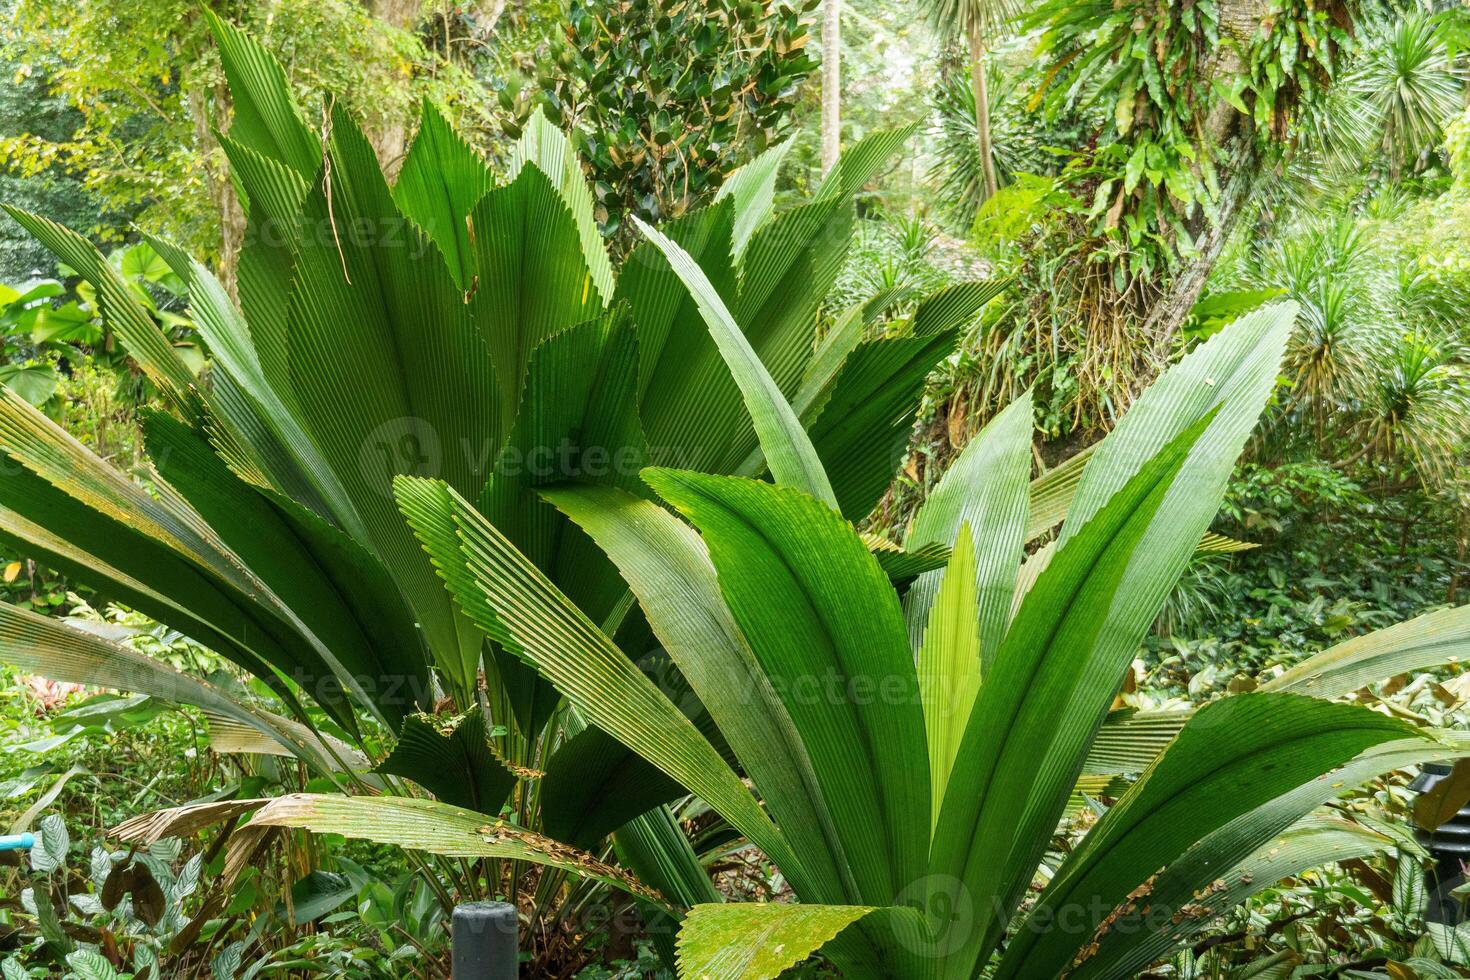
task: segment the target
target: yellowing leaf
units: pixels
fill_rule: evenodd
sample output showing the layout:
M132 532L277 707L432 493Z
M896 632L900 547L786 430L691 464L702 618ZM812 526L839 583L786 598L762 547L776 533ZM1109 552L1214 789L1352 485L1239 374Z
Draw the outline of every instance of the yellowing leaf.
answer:
M808 957L849 925L876 910L868 906L731 904L696 905L686 918L678 938L679 976L701 980L771 980Z

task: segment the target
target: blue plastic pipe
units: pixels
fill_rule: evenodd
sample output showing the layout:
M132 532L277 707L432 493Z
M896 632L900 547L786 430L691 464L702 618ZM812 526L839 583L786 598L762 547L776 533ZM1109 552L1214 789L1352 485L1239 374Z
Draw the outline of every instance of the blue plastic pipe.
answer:
M36 836L32 833L24 833L16 835L0 836L0 851L19 850L28 850L36 846Z

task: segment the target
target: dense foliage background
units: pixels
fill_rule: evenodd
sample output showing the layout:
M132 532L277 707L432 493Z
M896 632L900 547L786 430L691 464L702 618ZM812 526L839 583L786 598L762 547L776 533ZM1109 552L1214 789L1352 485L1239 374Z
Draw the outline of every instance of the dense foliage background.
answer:
M846 0L837 49L819 51L819 0L479 0L475 2L238 0L206 6L256 35L283 63L294 95L322 127L334 100L359 118L385 171L398 172L425 98L501 173L511 145L539 111L572 134L595 195L595 220L619 257L637 241L629 219L672 220L715 198L731 170L770 150L784 154L777 201L805 201L822 183L822 60L841 58L840 143L912 123L908 146L858 192L856 242L822 307L824 330L854 305L879 299L867 331L877 338L935 287L988 276L1006 284L965 329L960 347L929 379L900 474L863 526L878 534L902 528L970 437L1024 391L1033 392L1036 475L1097 441L1164 366L1264 300L1287 296L1302 305L1277 392L1236 473L1215 530L1255 546L1237 554L1197 555L1138 656L1120 706L1157 707L1249 688L1337 640L1468 599L1470 585L1470 7L1444 2L1221 0L930 4L922 17L904 0ZM75 690L5 669L0 705L0 812L15 832L52 820L45 876L70 895L70 935L106 935L129 963L174 957L197 975L437 976L447 955L442 896L415 859L388 848L294 835L245 876L202 934L194 883L220 869L222 854L159 853L127 905L103 905L104 829L133 814L192 801L314 788L294 760L217 752L196 712L163 711L148 698ZM198 368L205 363L182 280L143 238L155 234L207 259L233 291L246 223L220 140L234 111L200 6L192 2L0 0L0 199L77 228L99 245L173 344ZM1374 804L1403 841L1393 854L1292 879L1225 918L1159 976L1241 976L1417 976L1470 975L1470 944L1433 943L1403 871L1426 857L1406 831L1411 797L1396 776L1343 805ZM96 293L3 215L0 222L0 379L107 460L143 479L141 419L160 398L100 315ZM66 618L227 686L245 683L219 656L18 553L0 555L0 593L19 606ZM538 976L662 976L660 922L570 887L537 950ZM1456 724L1470 693L1458 667L1362 690L1359 700L1388 714ZM730 895L779 895L786 886L756 859L708 839L716 884ZM0 868L0 951L26 948L38 904L20 868ZM6 980L63 968L21 955L4 961ZM691 803L678 814L696 839L710 816ZM118 975L81 960L67 967L82 979ZM623 917L587 926L587 907Z

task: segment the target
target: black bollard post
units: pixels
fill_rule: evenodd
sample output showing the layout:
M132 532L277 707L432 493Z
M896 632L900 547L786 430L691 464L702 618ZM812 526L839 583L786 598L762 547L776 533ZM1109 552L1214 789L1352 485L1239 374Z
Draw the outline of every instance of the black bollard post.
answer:
M1436 858L1436 867L1430 872L1428 883L1430 895L1425 917L1428 922L1457 925L1465 919L1462 903L1450 893L1466 881L1465 866L1470 863L1470 806L1460 808L1455 816L1433 831L1416 829L1416 839ZM1452 772L1452 766L1436 763L1426 763L1421 766L1421 773L1408 785L1411 790L1421 793L1431 790Z
M501 902L474 902L457 905L453 911L452 930L452 980L518 980L518 921L516 909L512 904Z

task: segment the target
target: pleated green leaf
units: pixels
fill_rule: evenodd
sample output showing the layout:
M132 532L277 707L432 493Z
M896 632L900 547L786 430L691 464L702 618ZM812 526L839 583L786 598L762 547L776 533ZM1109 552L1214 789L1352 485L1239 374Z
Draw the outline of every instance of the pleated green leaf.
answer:
M515 783L515 777L495 756L489 746L483 713L477 708L448 724L423 714L405 717L398 739L391 752L376 768L375 772L409 779L431 792L441 802L485 814L498 814Z
M251 460L265 472L271 487L309 508L317 515L340 524L360 540L368 537L340 482L302 427L299 411L290 400L291 393L268 380L252 330L230 300L219 280L202 264L179 254L172 266L188 286L191 312L212 359L211 422L226 425L252 452ZM164 256L174 253L166 244L153 240Z
M1094 445L1075 454L1035 478L1031 484L1030 502L1026 538L1031 541L1060 524L1067 516L1068 508L1081 480L1083 472L1095 449Z
M218 138L230 162L230 172L247 217L246 236L240 251L237 273L237 291L242 312L261 373L280 400L299 418L303 418L291 384L290 357L292 324L290 307L297 253L304 238L325 231L325 227L307 228L302 209L313 179L222 135ZM248 388L243 375L236 380Z
M172 702L202 708L252 728L281 745L321 774L341 769L324 751L325 744L311 731L264 712L255 711L219 689L130 648L6 603L0 603L0 660L52 680L144 694Z
M1029 391L997 415L970 441L919 508L905 542L912 549L935 544L954 545L962 525L968 524L974 537L975 611L982 662L989 664L996 655L1009 620L1018 569L1024 553L1028 500L1027 477L1031 467L1032 403ZM931 572L919 577L905 597L905 609L912 644L918 649L929 618L929 610L944 573Z
M4 211L95 288L102 318L113 329L131 357L176 410L189 418L198 414L199 396L193 374L172 344L149 315L130 294L128 285L121 275L89 241L78 233L41 217L5 204Z
M1026 529L1027 541L1032 541L1053 529L1065 519L1072 499L1081 480L1083 471L1096 445L1083 450L1034 479L1031 486L1031 510ZM1196 554L1228 554L1254 549L1257 545L1232 539L1224 535L1207 531L1201 538L1196 548Z
M323 516L329 513L328 505L310 481L295 454L313 458L307 445L289 447L279 434L284 427L268 417L246 384L231 369L248 376L247 364L254 368L254 379L260 379L260 362L250 344L250 332L216 276L166 238L147 235L146 240L187 288L191 313L213 362L210 366L210 383L203 396L210 415L204 424L219 454L245 482L290 494ZM294 418L283 421L294 426Z
M791 399L792 408L808 427L823 411L831 395L833 383L849 357L862 341L870 323L867 315L868 303L857 303L836 316L817 343L815 351L805 370L801 385ZM739 468L739 472L752 472L758 469L761 459L751 457Z
M1323 698L1335 698L1401 673L1454 663L1470 657L1470 606L1461 606L1426 614L1407 621L1347 640L1309 658L1262 685L1262 690L1295 692Z
M848 898L854 894L840 838L804 745L785 707L764 674L724 602L704 542L685 524L655 504L611 488L567 487L542 491L543 495L577 523L615 563L639 603L655 636L715 721L779 825L821 886L817 894Z
M1243 694L1206 705L1197 712L1177 738L1067 858L1006 951L998 976L1004 978L1062 973L1105 916L1157 870L1172 863L1192 845L1236 817L1286 797L1289 792L1337 769L1375 745L1417 737L1414 727L1360 707L1283 694ZM1047 928L1063 908L1087 910L1086 930ZM1304 809L1265 831L1267 838L1306 813ZM1203 890L1212 878L1196 883Z
M325 185L315 185L303 205L306 226L315 229L296 249L288 361L291 386L310 436L344 486L370 537L364 544L392 569L450 686L461 691L473 690L479 643L461 634L447 599L392 502L391 477L404 472L442 477L465 493L479 493L499 425L496 413L501 401L489 350L435 246L397 211L370 145L349 118L337 111L333 124L329 204Z
M365 690L365 683L375 690L389 678L405 669L414 670L420 665L393 661L407 651L378 648L385 638L369 632L292 528L261 494L238 478L200 437L172 417L155 414L145 417L144 430L150 456L159 461L160 473L219 533L222 539L307 627L323 649L320 672L294 678L328 708L336 708L338 721L351 729L355 724L351 711L344 706L343 691L354 696L361 707L380 713L380 718L393 724L403 717L403 706L379 702Z
M933 820L937 820L951 768L982 681L981 643L976 620L977 599L974 545L968 524L962 524L951 559L929 609L928 621L918 653L917 666L928 746Z
M235 138L291 168L309 180L321 162L321 146L292 101L284 72L278 62L256 41L206 8L204 14L216 39L233 102L232 132Z
M814 352L804 368L801 384L791 399L793 408L806 425L810 426L823 412L832 394L833 384L852 353L863 340L868 331L891 306L913 292L905 287L894 287L883 290L835 315L816 343ZM735 472L748 473L757 471L761 462L757 450Z
M514 418L531 352L544 340L567 327L591 319L601 312L603 305L583 250L582 236L573 215L551 179L537 166L522 167L514 180L487 193L472 211L474 274L479 281L468 306L488 354L479 355L495 368L500 398L500 436L502 441Z
M219 580L184 556L139 531L125 519L114 519L88 507L29 471L20 470L0 482L0 539L78 582L88 584L209 647L259 677L290 704L295 693L277 677L277 670L284 676L322 674L323 666L311 650L305 663L298 658L299 645L283 645L283 626L261 603ZM65 536L54 532L51 528L65 528Z
M1463 732L1419 730L1407 737L1375 743L1324 776L1311 779L1238 815L1198 839L1189 849L1149 880L1147 901L1156 919L1170 921L1183 909L1212 893L1216 900L1227 898L1232 887L1215 885L1225 869L1261 859L1263 849L1268 859L1275 859L1273 840L1324 802L1384 772L1470 754L1470 741ZM1120 978L1133 976L1139 966L1167 953L1171 945L1196 928L1161 930L1157 935L1136 926L1143 907L1127 908L1125 904L1111 928L1097 938L1097 946L1086 959L1077 975ZM1315 705L1342 706L1294 696ZM1289 695L1255 695L1259 697L1293 697Z
M240 142L227 133L217 135L230 165L230 177L256 234L241 247L247 250L251 243L261 241L263 231L274 244L296 243L302 233L299 210L322 159L320 143L314 151L315 161L312 170L299 171L251 143Z
M167 483L156 485L151 493L106 463L47 418L8 390L0 390L0 451L67 496L102 515L133 530L175 558L193 567L215 587L232 594L231 600L259 609L293 626L294 615L238 558L203 517ZM20 479L12 490L8 485L3 492L26 496L35 504L35 495L29 484ZM276 629L266 628L267 635L276 635Z
M913 128L873 134L846 150L812 201L785 211L756 230L742 254L739 296L730 310L778 388L788 399L795 397L813 353L818 311L840 272L850 247L855 213L852 197L907 139ZM733 471L757 444L747 425L744 436L737 439L720 470Z
M494 183L485 163L454 130L432 102L425 100L422 105L419 129L401 167L392 194L404 216L416 222L439 247L459 288L466 291L473 290L474 263L471 251L471 228L468 219L474 207Z
M774 206L775 184L779 169L794 141L792 137L770 148L729 175L722 185L716 197L717 202L729 196L733 202L735 216L732 245L733 254L737 262L742 255L751 237L770 217Z
M399 797L357 797L321 794L290 794L268 800L234 801L234 809L253 804L260 805L243 829L285 827L415 849L450 857L510 859L544 865L595 880L667 910L668 906L661 897L623 870L607 864L586 853L474 811L431 800ZM168 827L171 811L164 811L147 820L137 820L114 830L114 836L135 837L146 828ZM179 819L189 819L188 807L177 809Z
M865 902L888 903L922 873L927 846L928 764L917 678L896 593L852 526L820 501L794 489L744 479L651 469L644 478L701 531L716 569L721 592L760 665L782 699L808 751L827 806L831 808L855 882Z
M369 695L378 706L378 711L392 717L426 705L431 654L411 610L388 569L347 533L294 501L277 494L268 494L275 509L336 589L378 651L378 660L387 670Z
M801 862L721 755L665 695L512 544L450 488L436 481L399 477L395 487L401 508L463 611L479 628L537 668L585 717L702 798L771 857L791 880L805 882Z
M743 397L772 473L778 482L798 488L836 508L836 499L817 453L790 406L705 274L679 245L635 217L634 221L647 239L657 246L693 297Z
M597 728L587 728L566 739L547 762L539 789L545 830L553 838L588 849L632 819L688 792L680 783L630 753L626 747Z
M706 470L717 468L730 452L736 438L750 426L740 392L691 293L655 243L640 240L622 267L616 300L627 303L637 324L640 355L640 411L656 463ZM731 253L733 202L726 200L664 224L660 231L683 248L697 263L727 308L734 304L738 288Z
M563 727L565 738L546 763L538 785L544 832L576 846L592 847L615 831L620 836L627 825L690 793L688 789L598 727L584 727L577 712L567 713ZM699 700L662 651L656 649L636 658L637 665L733 766L734 761L723 736ZM636 652L646 646L643 638L620 634L620 646L626 651ZM683 860L675 855L676 865Z
M1114 948L1112 936L1122 933L1110 931L1102 937L1111 945L1103 952L1085 960L1071 976L1090 979L1132 977L1210 926L1219 914L1284 879L1296 876L1309 869L1395 849L1395 841L1362 825L1335 815L1313 814L1272 839L1240 863L1218 875L1219 886L1214 884L1190 900L1196 907L1195 914L1178 916L1158 914L1148 920L1157 927L1138 931Z
M10 458L70 496L112 518L133 527L172 552L203 565L220 570L239 582L238 570L226 568L222 547L200 517L175 497L157 498L111 467L49 419L8 390L0 391L0 447Z
M930 336L951 330L961 330L971 324L989 302L1004 291L1011 284L1005 279L988 279L962 282L946 287L927 297L916 307L912 319L912 332L918 336Z
M952 330L929 337L902 337L874 340L860 344L847 358L835 378L822 411L810 429L811 440L826 469L840 510L851 519L860 520L872 510L895 476L906 451L926 379L936 366L953 351L959 337Z
M854 210L850 198L828 197L787 209L757 230L743 254L739 294L730 311L779 390L788 398L795 397L813 353L818 311L844 265L853 234ZM741 440L727 465L732 466L744 459L755 440Z
M717 903L723 900L692 848L688 838L667 807L659 807L624 824L615 836L615 848L620 863L629 868L643 881L655 888L676 908L688 909L700 904Z
M569 210L579 233L582 253L601 303L605 305L612 297L614 290L613 273L605 242L597 228L592 194L571 141L566 134L549 122L539 106L526 123L513 153L509 176L513 181L526 163L533 164L548 177Z
M1193 714L1194 708L1148 711L1120 711L1109 717L1100 729L1089 751L1084 771L1095 775L1140 773L1150 765L1181 730Z
M1079 532L1141 465L1186 428L1210 411L1219 409L1218 421L1195 448L1188 482L1182 485L1169 506L1182 517L1187 512L1201 527L1191 541L1174 541L1160 556L1195 544L1216 512L1221 491L1274 383L1285 343L1298 312L1295 303L1281 303L1262 307L1221 330L1167 371L1136 400L1111 434L1095 449L1087 463L1061 533L1062 542ZM1208 513L1203 522L1194 515ZM1164 546L1162 527L1158 544Z
M958 879L978 900L977 926L946 966L946 975L966 974L973 964L967 962L997 936L1021 888L1032 876L1043 847L1053 833L1082 767L1086 746L1102 720L1140 635L1156 613L1156 606L1133 609L1139 635L1109 636L1107 622L1119 596L1129 596L1127 577L1138 549L1211 415L1183 433L1140 470L1073 541L1059 549L1024 601L985 678L961 743L934 835L930 870L936 881ZM997 856L988 843L1011 839L1013 846Z
M478 510L556 583L593 620L602 622L624 590L614 568L534 492L538 487L567 482L588 483L633 489L642 488L638 475L648 455L636 408L638 351L631 326L621 317L609 315L566 329L542 342L531 355L521 404L511 436L498 454L492 477L478 500Z
M1001 725L1022 738L996 753L989 737L962 748L935 840L936 869L956 874L958 855L967 856L963 878L977 894L996 896L995 909L1013 909L1023 895L1131 657L1217 511L1233 466L1275 383L1296 307L1285 304L1261 309L1219 332L1156 380L1096 450L1085 469L1053 558L1022 602L989 677L1006 681L984 685L974 711L980 727ZM951 849L951 839L991 839L1002 827L1018 841L1009 860L976 867L968 845ZM994 777L968 788L956 775L970 761ZM1003 914L986 920L976 952L999 937ZM1068 556L1070 543L1085 534L1095 543ZM1005 664L1012 643L1020 653L1012 664ZM1183 450L1185 457L1167 465L1162 460ZM991 694L1013 688L1031 693ZM1125 504L1137 489L1145 496ZM1098 545L1097 560L1084 556Z
M877 909L871 907L806 904L778 904L730 903L694 906L687 917L678 938L680 976L702 980L772 980L811 955L846 928Z
M818 200L833 196L850 199L875 177L886 162L902 149L918 128L918 124L914 123L897 129L873 132L842 152L837 163L824 179L818 193Z
M902 588L924 573L943 569L949 560L951 549L938 543L907 550L883 538L869 534L863 534L864 540L884 571L896 587Z
M631 328L620 316L605 314L596 320L570 327L543 341L531 354L519 412L508 441L496 455L494 471L478 502L478 510L592 619L601 623L626 591L615 569L591 543L533 491L540 486L569 481L635 487L647 454L636 408L638 353ZM527 732L539 729L556 705L555 691L515 658L497 654L498 667L518 721Z

